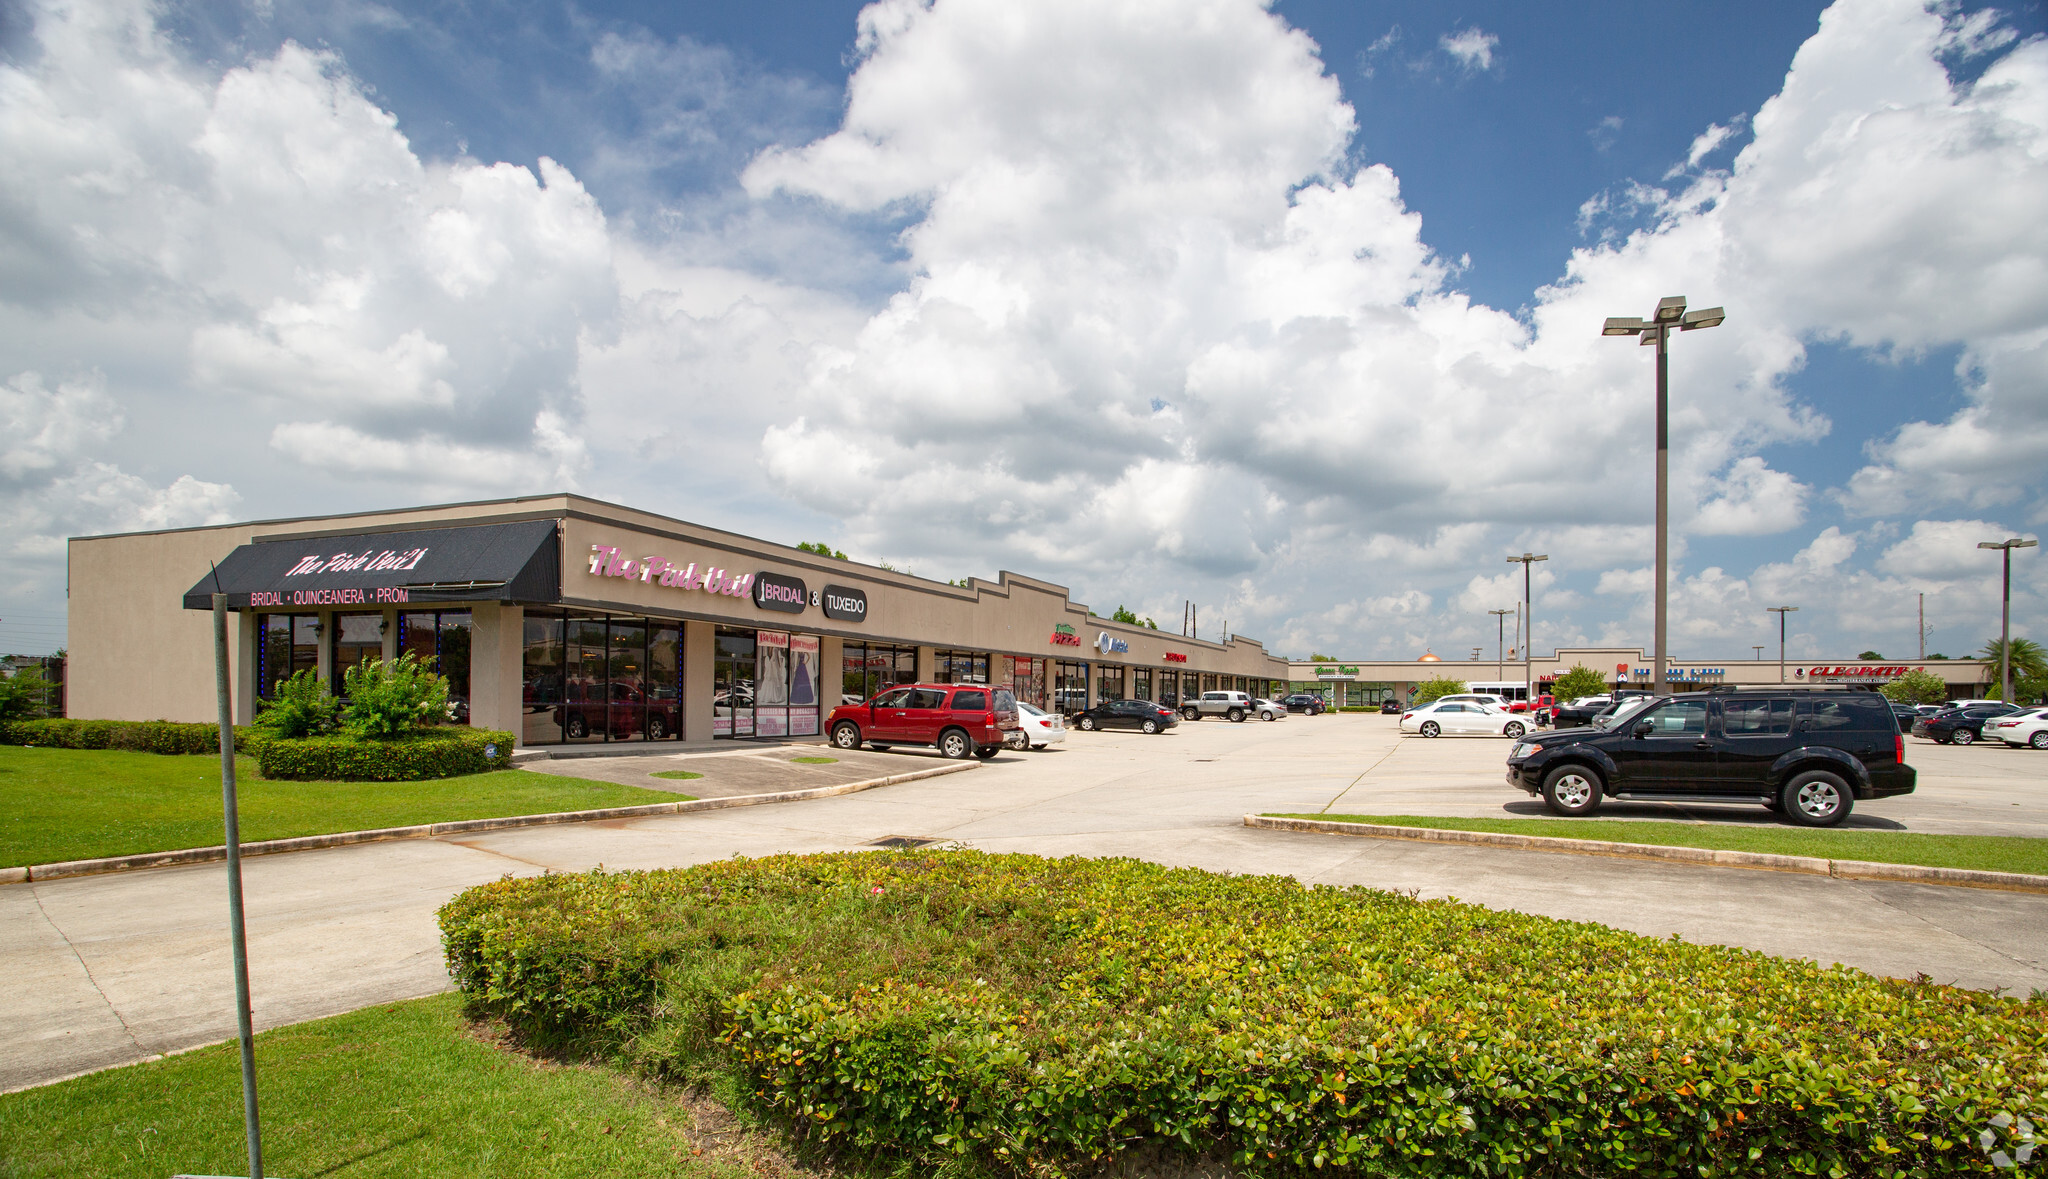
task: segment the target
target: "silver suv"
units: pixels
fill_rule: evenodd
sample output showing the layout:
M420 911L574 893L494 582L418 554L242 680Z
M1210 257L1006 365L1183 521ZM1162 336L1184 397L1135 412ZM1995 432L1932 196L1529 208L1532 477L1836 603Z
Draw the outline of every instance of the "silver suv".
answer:
M1222 716L1233 722L1242 722L1255 711L1255 702L1247 693L1233 691L1209 691L1201 694L1199 698L1184 702L1181 711L1183 718L1189 721L1195 721L1207 716Z

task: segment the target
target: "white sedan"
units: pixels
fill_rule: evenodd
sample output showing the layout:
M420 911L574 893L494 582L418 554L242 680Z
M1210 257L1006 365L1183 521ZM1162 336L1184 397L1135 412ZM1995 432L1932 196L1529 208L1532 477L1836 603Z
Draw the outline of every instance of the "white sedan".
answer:
M1020 700L1017 704L1018 717L1025 741L1031 749L1043 749L1053 743L1064 742L1067 732L1063 719L1057 714L1044 711Z
M2038 708L2009 716L1986 721L1983 734L1987 738L1996 738L2014 747L2029 747L2039 750L2048 750L2048 708Z
M1290 710L1285 703L1269 699L1258 698L1253 701L1255 715L1268 722L1283 719L1290 715Z
M1425 737L1435 737L1446 734L1472 734L1497 735L1518 738L1527 733L1529 725L1526 718L1481 704L1461 701L1441 700L1409 709L1402 714L1399 727L1405 733L1417 733Z

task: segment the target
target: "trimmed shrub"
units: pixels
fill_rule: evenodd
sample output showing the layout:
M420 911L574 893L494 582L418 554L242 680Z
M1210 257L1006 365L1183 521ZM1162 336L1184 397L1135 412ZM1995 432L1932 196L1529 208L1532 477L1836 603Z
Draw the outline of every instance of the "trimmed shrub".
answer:
M419 731L388 739L366 739L345 734L262 741L257 751L262 775L273 780L407 781L442 778L509 768L514 745L512 733L452 726Z
M89 750L112 749L168 754L216 754L219 749L218 725L212 723L136 722L80 719L46 719L0 722L0 744ZM262 742L261 735L247 727L237 726L232 733L237 752L249 752Z
M590 873L500 880L459 894L439 914L451 976L476 1004L541 1042L616 1053L666 1075L721 1073L824 1140L903 1151L929 1164L960 1154L1015 1171L1052 1175L1160 1145L1228 1159L1240 1172L1522 1176L1944 1176L1998 1173L1981 1133L2010 1153L2017 1124L2048 1122L2048 998L2029 1001L1464 904L1139 863L930 851L774 857L644 873Z

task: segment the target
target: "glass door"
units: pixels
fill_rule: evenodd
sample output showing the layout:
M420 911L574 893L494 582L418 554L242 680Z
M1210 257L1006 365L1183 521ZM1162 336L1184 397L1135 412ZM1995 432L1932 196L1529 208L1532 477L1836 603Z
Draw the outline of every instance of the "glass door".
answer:
M607 667L609 678L609 732L614 740L642 740L647 736L647 625L644 621L612 619L608 624Z
M721 628L717 633L714 659L713 708L713 738L751 737L755 734L754 700L756 681L757 641L755 631Z
M606 624L602 618L571 618L566 622L565 685L563 715L564 737L570 743L591 743L604 741L610 721Z

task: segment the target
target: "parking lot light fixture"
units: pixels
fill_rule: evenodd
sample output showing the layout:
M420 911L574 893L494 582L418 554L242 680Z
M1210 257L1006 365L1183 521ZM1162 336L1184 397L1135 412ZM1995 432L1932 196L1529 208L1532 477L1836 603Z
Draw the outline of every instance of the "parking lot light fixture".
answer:
M1505 616L1515 612L1509 609L1495 609L1488 612L1497 618L1497 665L1496 680L1504 679L1504 626Z
M1767 607L1767 611L1779 614L1780 620L1780 684L1785 682L1786 615L1799 609L1795 606Z
M1668 345L1672 330L1688 331L1716 326L1725 320L1724 308L1714 307L1687 314L1685 296L1673 296L1660 299L1650 322L1624 317L1608 317L1601 332L1606 336L1639 335L1641 345L1656 348L1655 481L1655 616L1653 693L1661 695L1667 691L1668 526Z
M1520 563L1524 565L1525 579L1525 592L1522 617L1526 625L1522 636L1525 679L1525 692L1533 697L1533 679L1531 673L1531 663L1533 648L1533 616L1531 608L1531 570L1534 563L1548 561L1548 555L1525 552L1519 556L1507 558L1507 563Z
M2012 538L1999 542L1979 542L1977 548L2003 551L2003 586L2000 667L2001 700L2009 705L2012 701L2012 691L2010 649L2010 575L2012 551L2017 548L2035 547L2038 541L2019 538Z

